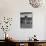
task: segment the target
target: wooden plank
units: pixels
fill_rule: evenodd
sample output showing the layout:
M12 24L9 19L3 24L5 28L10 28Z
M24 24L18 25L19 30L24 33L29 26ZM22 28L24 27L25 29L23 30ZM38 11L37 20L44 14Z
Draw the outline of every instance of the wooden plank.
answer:
M28 43L24 43L24 46L28 46Z

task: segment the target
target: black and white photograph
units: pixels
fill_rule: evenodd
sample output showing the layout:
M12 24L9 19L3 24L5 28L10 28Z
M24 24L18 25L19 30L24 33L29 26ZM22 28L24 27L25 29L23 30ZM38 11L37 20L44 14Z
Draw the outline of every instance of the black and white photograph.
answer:
M23 28L32 28L32 12L21 12L20 15L20 27Z

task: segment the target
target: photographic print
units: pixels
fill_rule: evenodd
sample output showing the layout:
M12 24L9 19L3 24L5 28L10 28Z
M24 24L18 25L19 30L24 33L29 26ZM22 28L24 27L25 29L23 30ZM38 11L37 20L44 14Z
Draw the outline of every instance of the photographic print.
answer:
M23 28L32 28L32 12L21 12L20 15L20 27Z

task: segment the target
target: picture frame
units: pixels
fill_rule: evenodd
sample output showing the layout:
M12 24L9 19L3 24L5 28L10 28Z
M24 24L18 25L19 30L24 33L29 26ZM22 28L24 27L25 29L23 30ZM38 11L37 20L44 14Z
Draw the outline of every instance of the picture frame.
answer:
M33 18L32 12L20 12L20 27L23 28L32 28L32 16Z

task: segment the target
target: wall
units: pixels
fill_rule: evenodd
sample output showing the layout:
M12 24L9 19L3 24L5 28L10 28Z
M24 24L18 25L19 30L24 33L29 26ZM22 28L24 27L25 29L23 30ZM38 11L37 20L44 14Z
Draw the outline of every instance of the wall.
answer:
M26 40L30 38L28 37L32 37L35 33L36 34L38 39L40 40L44 40L45 38L45 33L46 35L45 30L46 30L45 27L45 23L46 25L45 20L46 22L45 17L46 13L44 12L46 12L46 8L41 8L43 7L37 8L35 8L31 7L28 0L0 0L0 17L6 16L7 17L13 17L13 20L12 25L10 31L7 32L11 34L9 35L11 35L18 40ZM33 12L33 28L31 29L21 29L20 26L20 12ZM1 39L2 39L2 35L0 38ZM1 30L1 32L0 35L2 32Z

